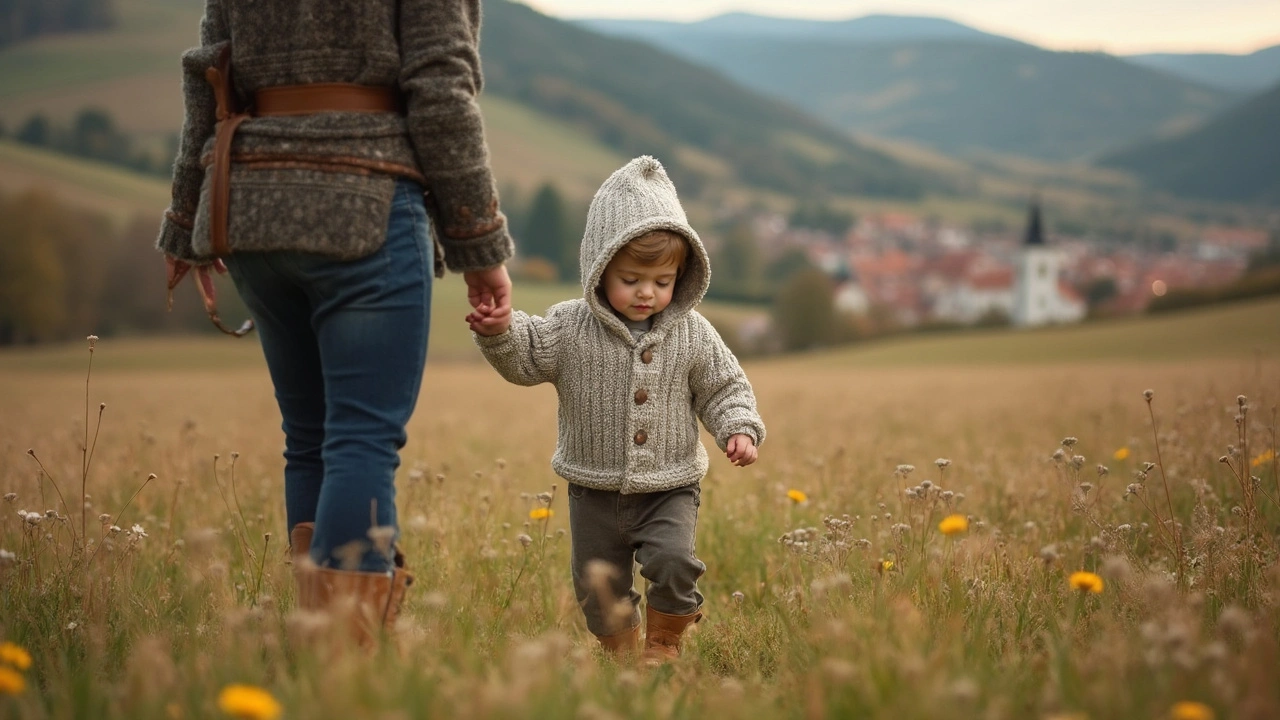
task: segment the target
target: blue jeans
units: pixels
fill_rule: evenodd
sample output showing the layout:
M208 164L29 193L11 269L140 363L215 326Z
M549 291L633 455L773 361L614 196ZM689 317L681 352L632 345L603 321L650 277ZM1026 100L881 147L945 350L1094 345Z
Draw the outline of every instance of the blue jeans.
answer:
M320 566L385 573L392 565L388 544L398 532L393 479L406 438L405 426L416 404L424 368L429 327L433 257L422 187L403 179L397 183L384 246L369 256L349 262L301 251L246 252L229 256L226 262L238 291L254 318L282 416L285 439L285 496L288 528L302 522L316 522L310 555ZM373 524L386 530L370 534Z

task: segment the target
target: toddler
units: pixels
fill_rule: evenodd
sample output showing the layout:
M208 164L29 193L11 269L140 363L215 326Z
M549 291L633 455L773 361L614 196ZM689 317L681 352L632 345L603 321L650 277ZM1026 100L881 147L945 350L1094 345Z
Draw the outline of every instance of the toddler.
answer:
M697 581L706 569L693 550L701 480L708 467L708 456L698 437L699 418L735 466L753 464L765 433L749 380L713 326L694 309L709 288L709 258L696 232L689 225L672 184L658 160L643 155L616 171L592 199L579 256L584 297L552 306L543 318L518 312L499 316L485 303L466 317L486 360L509 382L524 385L553 382L559 397L558 441L551 466L568 483L573 583L588 627L608 653L621 656L640 650L640 594L633 588L633 564L638 562L647 586L645 659L656 663L677 657L685 628L701 618Z

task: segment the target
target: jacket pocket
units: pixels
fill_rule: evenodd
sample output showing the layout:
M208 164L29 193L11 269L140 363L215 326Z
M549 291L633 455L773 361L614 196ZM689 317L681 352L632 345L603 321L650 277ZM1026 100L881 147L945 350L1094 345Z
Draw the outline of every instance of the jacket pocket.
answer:
M314 252L341 260L359 259L379 250L385 241L396 179L391 175L332 172L303 168L232 165L227 244L233 252L287 250ZM197 256L212 255L210 239L210 200L212 168L206 170L194 226L192 244Z

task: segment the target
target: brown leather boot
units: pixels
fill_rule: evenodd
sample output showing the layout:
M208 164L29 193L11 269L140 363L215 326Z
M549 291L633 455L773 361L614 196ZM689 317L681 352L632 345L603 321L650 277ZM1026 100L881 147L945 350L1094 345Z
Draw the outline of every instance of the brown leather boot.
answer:
M620 661L634 657L639 651L641 628L637 626L609 636L595 636L607 655Z
M646 665L658 665L676 659L680 654L682 637L688 627L702 619L703 615L699 610L687 615L671 615L655 610L652 606L646 605L646 629L645 648L642 658Z
M402 568L396 568L389 573L349 571L318 567L313 570L312 581L318 608L334 613L338 618L339 626L348 625L352 639L364 647L373 647L383 632L389 633L394 629L408 586L413 582L413 576Z
M311 574L315 569L314 563L310 560L309 550L314 532L314 522L302 522L294 526L290 533L290 554L297 593L297 604L299 608L310 610L317 609L314 594L314 585L311 581Z

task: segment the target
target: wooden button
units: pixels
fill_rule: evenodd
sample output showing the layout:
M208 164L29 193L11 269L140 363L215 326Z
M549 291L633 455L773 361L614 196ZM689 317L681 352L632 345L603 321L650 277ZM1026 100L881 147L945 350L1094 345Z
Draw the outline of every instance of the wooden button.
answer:
M647 433L642 430L636 433L634 440L637 445L642 445L646 443L647 439Z
M634 399L636 405L639 405L643 404L647 401L648 397L647 391L643 389L638 389L635 394Z
M648 364L652 361L653 355L651 349L645 349L641 354L641 359L643 363Z

